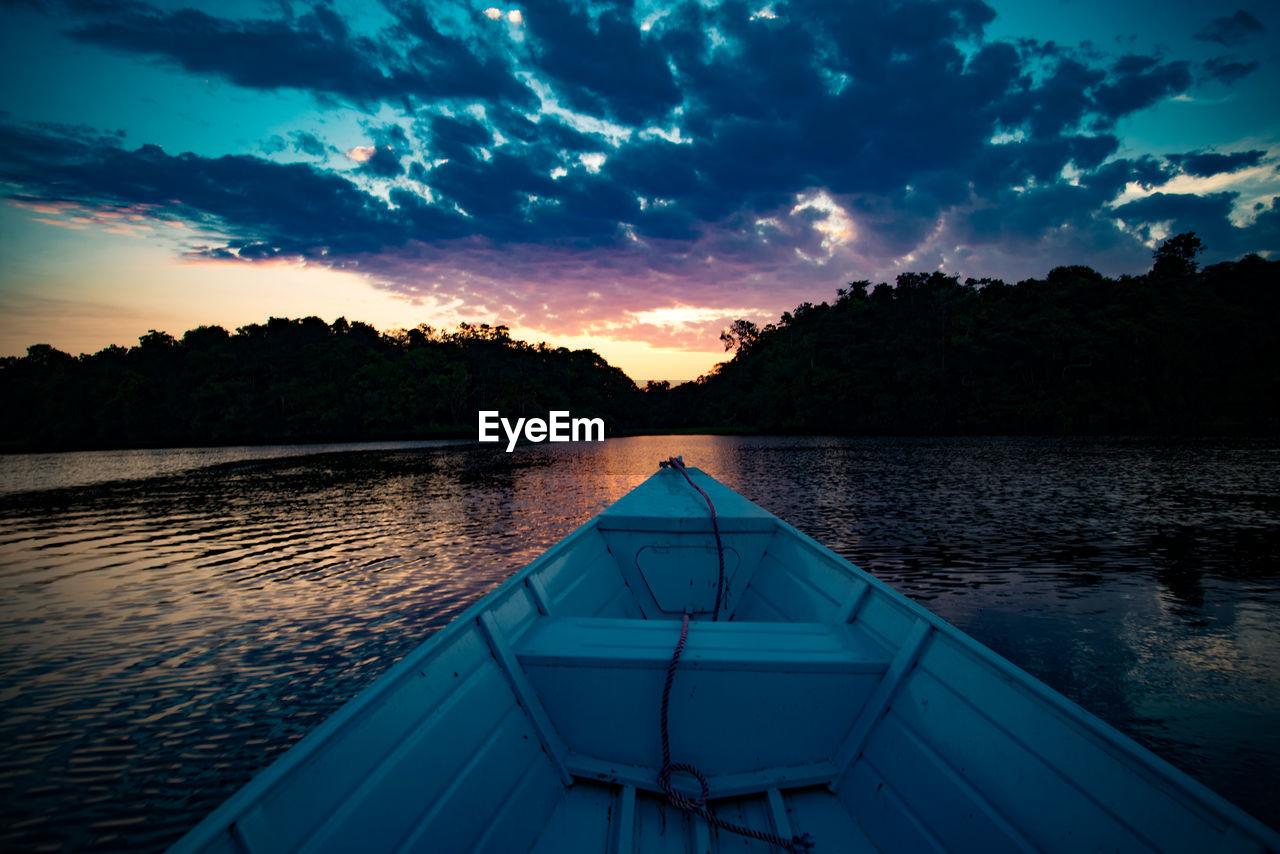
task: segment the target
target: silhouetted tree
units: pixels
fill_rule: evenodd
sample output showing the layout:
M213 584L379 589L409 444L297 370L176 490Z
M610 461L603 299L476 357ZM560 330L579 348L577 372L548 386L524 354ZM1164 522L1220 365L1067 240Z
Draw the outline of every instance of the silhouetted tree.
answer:
M1165 279L1190 276L1196 273L1198 266L1196 258L1202 250L1202 243L1193 231L1179 234L1164 241L1153 253L1154 264L1151 272L1154 277Z
M750 349L759 336L760 331L756 324L744 319L737 319L719 335L726 351L732 351L736 354Z

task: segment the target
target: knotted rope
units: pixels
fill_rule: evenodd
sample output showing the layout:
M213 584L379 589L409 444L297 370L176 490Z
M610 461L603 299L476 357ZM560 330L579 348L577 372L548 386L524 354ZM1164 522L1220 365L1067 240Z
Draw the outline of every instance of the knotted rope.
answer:
M660 735L663 763L658 775L658 782L671 804L681 810L700 816L712 826L743 836L755 839L791 852L806 852L813 848L813 843L808 833L794 835L789 840L778 835L731 823L712 813L707 804L710 792L708 782L704 774L692 764L671 762L669 736L669 702L675 672L688 636L690 617L685 613L682 622L681 633L668 667L661 701L660 722ZM669 467L679 471L708 503L719 556L719 577L713 620L718 619L725 582L723 546L720 537L716 512L711 498L689 476L681 457L673 457L659 463L660 467ZM671 782L671 775L676 772L683 772L695 778L702 789L696 800L675 789Z

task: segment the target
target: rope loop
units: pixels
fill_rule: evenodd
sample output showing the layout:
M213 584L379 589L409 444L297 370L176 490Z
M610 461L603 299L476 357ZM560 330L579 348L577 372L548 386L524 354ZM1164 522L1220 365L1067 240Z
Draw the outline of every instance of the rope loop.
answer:
M693 765L685 763L669 763L664 765L659 773L658 782L672 804L683 810L700 810L704 808L709 797L709 784L702 772ZM672 773L677 771L688 774L697 779L701 787L701 796L696 800L692 800L685 794L675 789L672 785L670 780Z

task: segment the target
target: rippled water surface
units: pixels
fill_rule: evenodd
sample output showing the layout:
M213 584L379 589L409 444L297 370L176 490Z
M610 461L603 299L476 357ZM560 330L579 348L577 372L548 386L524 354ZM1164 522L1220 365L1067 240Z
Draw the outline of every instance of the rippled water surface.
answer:
M652 473L658 460L677 453L911 596L1267 822L1280 825L1280 640L1280 446L1270 442L998 439L808 439L649 437L586 445L522 447L511 455L475 445L347 446L147 453L146 463L113 454L0 458L0 850L161 850L308 730L483 593Z

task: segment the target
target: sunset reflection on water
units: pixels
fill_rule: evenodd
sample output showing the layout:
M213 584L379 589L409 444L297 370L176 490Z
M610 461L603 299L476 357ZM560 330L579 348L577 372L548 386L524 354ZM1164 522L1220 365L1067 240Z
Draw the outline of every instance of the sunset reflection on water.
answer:
M1280 594L1274 557L1280 544L1280 450L1251 443L1165 443L1140 440L883 439L643 437L591 445L523 446L512 454L473 444L312 448L305 455L275 456L260 449L154 452L133 476L113 479L70 457L60 473L56 454L38 461L57 488L21 489L7 478L0 511L0 848L160 850L380 673L487 591L654 472L659 460L678 454L898 588L1273 825L1280 819L1257 783L1280 778ZM34 467L31 460L7 458L0 472Z

